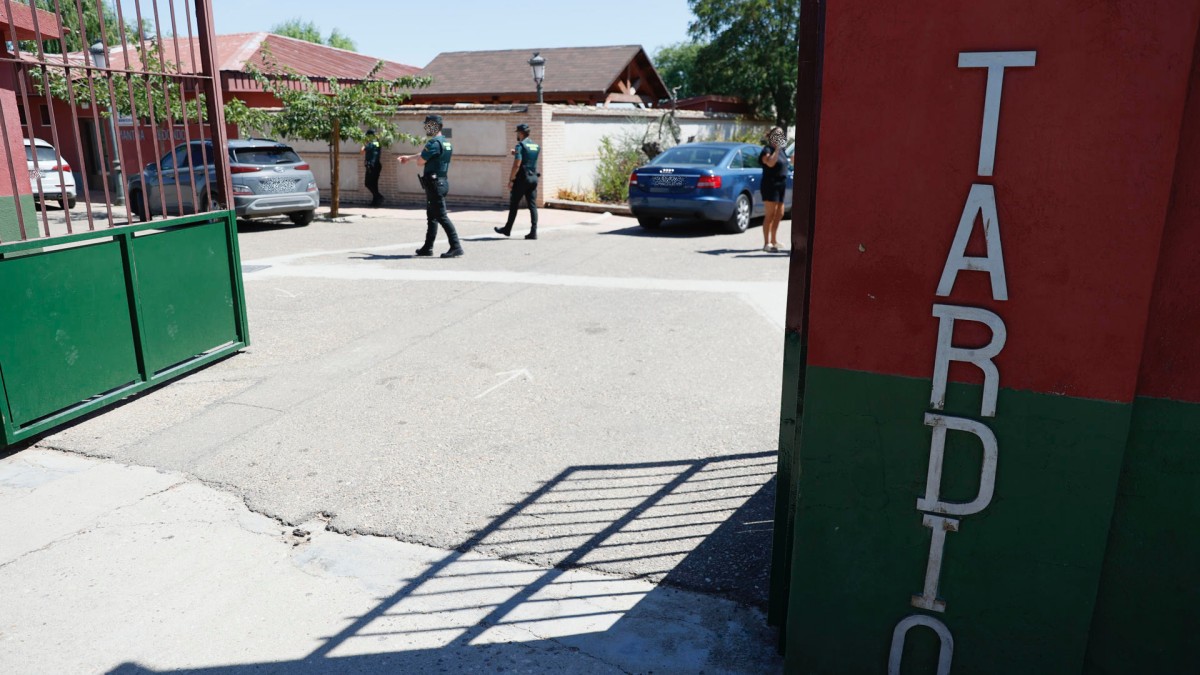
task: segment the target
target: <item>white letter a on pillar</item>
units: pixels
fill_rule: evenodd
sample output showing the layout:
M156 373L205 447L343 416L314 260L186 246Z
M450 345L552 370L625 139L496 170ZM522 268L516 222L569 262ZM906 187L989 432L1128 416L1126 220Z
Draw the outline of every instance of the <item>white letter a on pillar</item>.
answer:
M1000 234L1000 228L995 200L994 188L990 185L974 184L971 189L937 289L937 296L946 297L951 295L959 270L984 271L990 274L993 300L1006 301L1008 297ZM984 229L987 255L983 257L968 257L965 253L976 219L979 215Z

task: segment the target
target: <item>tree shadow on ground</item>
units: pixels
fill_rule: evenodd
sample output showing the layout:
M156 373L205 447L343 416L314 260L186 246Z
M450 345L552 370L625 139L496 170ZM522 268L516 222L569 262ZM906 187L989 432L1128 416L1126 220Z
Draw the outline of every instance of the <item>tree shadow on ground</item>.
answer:
M299 659L169 670L176 673L235 675L246 673L479 672L702 672L767 673L780 671L774 636L761 613L718 600L718 611L698 612L692 595L674 590L679 587L716 595L757 608L765 606L773 504L775 452L763 452L695 460L570 467L518 502L461 545L402 582L399 588ZM633 563L639 576L661 582L655 587L635 578L580 573L576 567L609 571ZM549 568L521 567L475 553L498 554L537 562ZM126 663L109 672L126 675L160 672L136 663ZM734 615L751 617L739 624Z

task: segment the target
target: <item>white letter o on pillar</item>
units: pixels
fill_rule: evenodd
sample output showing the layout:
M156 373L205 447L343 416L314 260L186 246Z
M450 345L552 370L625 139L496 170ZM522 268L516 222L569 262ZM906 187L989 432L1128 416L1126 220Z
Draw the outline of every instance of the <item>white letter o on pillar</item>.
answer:
M928 626L938 635L940 642L940 650L937 671L937 675L949 675L951 667L953 652L953 638L948 628L941 621L926 615L911 615L900 621L894 629L888 665L888 675L899 675L901 663L907 632L912 628L918 625Z

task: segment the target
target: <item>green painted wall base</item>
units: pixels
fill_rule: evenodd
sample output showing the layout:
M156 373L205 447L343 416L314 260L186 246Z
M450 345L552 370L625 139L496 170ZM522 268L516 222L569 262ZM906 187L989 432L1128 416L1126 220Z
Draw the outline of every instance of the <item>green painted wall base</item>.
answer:
M799 451L798 494L786 636L786 660L789 672L845 675L886 672L893 628L905 617L923 613L944 622L954 637L954 672L982 675L1078 673L1082 670L1132 406L1001 389L997 417L981 419L996 435L999 452L994 498L983 512L961 517L959 531L948 534L938 596L947 603L943 614L914 608L909 600L922 592L931 539L915 501L925 494L932 430L923 424L932 384L925 380L810 367L807 373ZM969 433L948 432L941 498L954 502L969 502L978 491L982 452L980 443ZM910 632L902 672L933 673L938 654L932 631L924 628ZM980 420L981 386L950 385L946 414Z
M137 392L179 376L247 346L248 336L235 220L231 211L2 246L0 264L0 387L0 440L5 445L29 438ZM49 245L70 243L72 247L40 249Z
M38 216L36 206L33 195L20 195L15 202L11 196L5 197L0 197L0 242L7 243L41 238L41 222ZM19 220L17 212L18 207L22 213ZM4 253L0 253L0 258L5 257ZM22 254L9 254L9 257ZM24 233L22 229L22 218L24 225Z
M1200 405L1139 397L1134 404L1130 433L1091 637L1087 673L1108 675L1131 673L1200 673Z

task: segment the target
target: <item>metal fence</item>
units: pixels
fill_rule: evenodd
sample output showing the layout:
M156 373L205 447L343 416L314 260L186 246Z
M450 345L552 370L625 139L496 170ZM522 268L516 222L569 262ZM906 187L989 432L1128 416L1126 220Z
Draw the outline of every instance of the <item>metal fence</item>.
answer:
M134 222L220 210L230 183L222 153L210 149L225 147L226 131L222 113L212 33L211 0L115 0L32 0L38 9L14 0L0 0L0 8L7 17L3 29L7 49L0 56L1 68L10 71L7 87L0 81L0 138L12 157L7 185L0 184L0 194L9 193L8 228L0 227L0 244L108 228Z
M0 0L0 142L5 154L0 166L0 447L37 436L136 393L181 376L243 349L249 341L235 214L222 206L231 195L219 82L215 62L211 0L114 0L35 0L40 10L14 0Z

